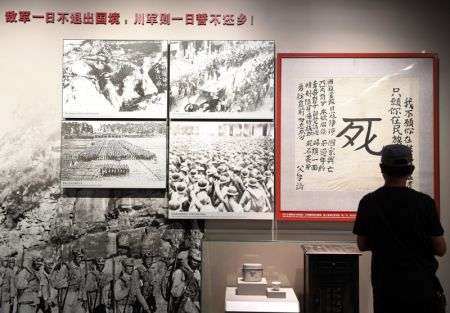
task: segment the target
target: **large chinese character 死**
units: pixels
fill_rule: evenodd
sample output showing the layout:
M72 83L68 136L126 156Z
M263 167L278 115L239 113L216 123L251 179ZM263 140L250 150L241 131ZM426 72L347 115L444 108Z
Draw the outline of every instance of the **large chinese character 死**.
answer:
M378 136L375 134L371 135L372 122L381 121L381 118L343 118L343 121L349 123L336 137L340 137L343 135L348 139L347 143L341 148L344 148L349 145L354 146L355 141L358 137L364 130L364 125L355 125L355 123L360 122L367 123L367 130L364 144L355 149L355 151L359 150L363 148L370 154L375 155L381 155L381 151L373 151L368 145ZM357 129L356 133L352 136L344 135L348 130Z

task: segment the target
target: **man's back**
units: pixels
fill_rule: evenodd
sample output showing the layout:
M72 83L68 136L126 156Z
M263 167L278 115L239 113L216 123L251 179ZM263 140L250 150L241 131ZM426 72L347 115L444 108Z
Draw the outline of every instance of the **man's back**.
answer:
M408 299L408 303L421 302L425 303L433 295L435 274L438 264L434 256L434 251L430 236L439 236L443 234L443 230L439 220L434 202L431 197L406 187L388 187L384 186L365 196L360 202L353 232L358 235L367 236L370 249L372 253L372 281L375 305L379 299L382 303L390 303L403 298Z

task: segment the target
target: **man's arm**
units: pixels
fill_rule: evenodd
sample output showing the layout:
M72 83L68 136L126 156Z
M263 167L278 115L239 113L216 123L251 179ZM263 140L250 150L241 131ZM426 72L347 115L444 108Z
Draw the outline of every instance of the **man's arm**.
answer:
M442 235L440 236L431 236L431 239L432 245L434 249L434 254L441 257L444 255L445 255L447 249L445 240L443 236Z
M19 272L15 278L15 285L18 290L23 290L27 288L30 280L30 276L27 269L25 268Z
M125 299L127 296L130 290L130 284L131 283L127 282L121 278L120 278L115 281L114 288L115 301L119 301Z
M185 280L183 271L181 269L177 269L172 275L172 282L171 295L176 298L179 298L183 294L185 285L184 280Z
M357 237L357 245L360 251L367 251L371 250L368 240L368 238L367 236L359 235Z

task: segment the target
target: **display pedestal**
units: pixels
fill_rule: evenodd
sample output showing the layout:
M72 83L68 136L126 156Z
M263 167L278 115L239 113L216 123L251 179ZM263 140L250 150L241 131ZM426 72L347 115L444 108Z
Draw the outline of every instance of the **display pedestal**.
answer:
M339 245L304 245L305 257L304 278L305 276L305 311L309 313L329 312L352 313L359 313L359 257L361 253L354 244L341 244Z
M250 312L257 313L255 312L274 313L300 313L300 307L299 302L292 288L280 288L280 291L286 293L286 298L281 299L279 298L269 298L265 295L258 296L252 295L237 295L237 287L227 287L225 297L225 312Z
M286 292L280 289L281 290L275 291L271 288L267 288L266 293L268 298L286 298Z
M263 277L260 282L248 282L244 281L242 277L239 277L237 281L237 295L266 295L267 286L267 282L266 278Z

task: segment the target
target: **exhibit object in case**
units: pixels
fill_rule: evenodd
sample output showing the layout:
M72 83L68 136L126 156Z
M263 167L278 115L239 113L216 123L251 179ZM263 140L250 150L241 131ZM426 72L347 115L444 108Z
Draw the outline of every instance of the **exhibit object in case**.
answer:
M166 122L131 122L82 120L84 121L62 121L62 133L61 164L61 188L166 188L166 161L167 129Z
M263 276L263 266L259 263L244 263L242 269L243 277L238 277L237 282L237 288L226 287L226 312L298 312L299 305L293 289L289 288L280 288L281 284L279 281L272 281L272 287L268 287L267 279Z
M170 41L170 87L171 93L169 106L171 118L230 119L273 119L274 111L274 41L194 41Z
M296 312L300 312L300 307L299 302L292 288L280 288L280 291L287 293L285 298L269 298L265 295L237 295L237 287L227 287L225 295L225 312Z
M329 244L327 245L303 245L305 256L304 276L305 280L304 288L305 292L305 313L320 313L324 312L337 313L359 313L359 257L361 253L354 244L334 245Z
M64 40L63 73L63 118L167 118L167 78L168 72L167 41L121 40Z
M278 54L276 135L277 149L276 161L277 167L277 212L276 217L280 220L323 220L350 221L354 220L359 201L363 195L382 186L383 180L379 167L381 151L384 145L399 143L411 146L416 170L408 180L408 186L434 197L439 205L438 182L438 126L437 55L433 54L295 54L284 53Z
M169 169L169 218L176 219L262 219L269 220L273 219L274 193L274 179L273 175L274 163L274 123L258 121L254 122L203 122L171 121L170 126ZM193 201L188 201L189 196Z
M204 240L202 244L202 310L206 312L223 312L225 300L227 303L227 311L234 312L272 312L270 308L275 312L299 312L298 300L302 296L303 290L303 251L301 247L302 242L288 241L226 241ZM240 295L243 287L242 274L243 264L261 264L265 272L260 282L250 282L246 284L258 285L262 284L262 288L256 291L252 289L252 295ZM288 292L291 287L294 291ZM253 304L259 301L263 303ZM287 307L286 311L281 310Z
M243 266L242 270L243 276L243 280L246 282L258 282L262 280L263 276L263 268L262 264L258 263L244 263Z

